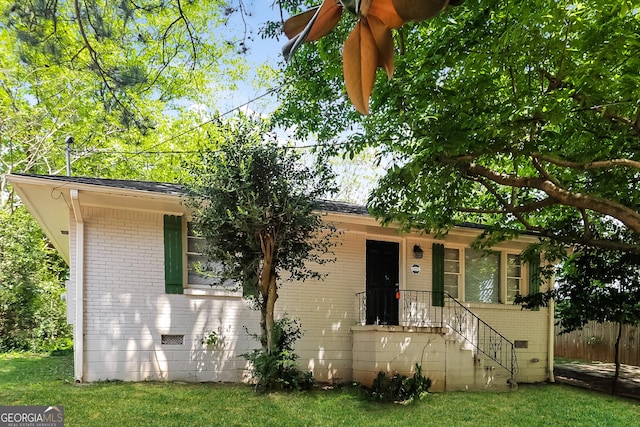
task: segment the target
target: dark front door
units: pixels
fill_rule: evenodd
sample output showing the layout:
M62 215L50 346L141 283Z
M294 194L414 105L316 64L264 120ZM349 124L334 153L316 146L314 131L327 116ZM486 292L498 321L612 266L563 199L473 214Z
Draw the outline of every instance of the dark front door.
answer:
M398 325L398 300L396 296L399 284L399 243L367 240L366 245L366 291L367 295L366 308L366 324Z

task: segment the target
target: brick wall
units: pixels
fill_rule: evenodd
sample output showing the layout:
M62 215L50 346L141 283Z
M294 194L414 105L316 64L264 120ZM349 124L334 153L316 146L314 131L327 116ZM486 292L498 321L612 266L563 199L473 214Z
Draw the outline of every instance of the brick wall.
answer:
M241 298L224 296L167 295L164 290L163 214L92 207L84 207L85 231L85 328L84 381L116 379L131 380L240 381L246 377L246 362L240 355L256 347L258 343L245 331L258 332L259 312L250 310ZM334 250L338 261L318 267L329 275L323 281L311 280L299 283L282 282L276 307L278 316L286 315L300 320L304 333L296 348L301 368L311 370L318 381L338 382L352 380L352 329L358 322L356 293L365 290L365 251L367 238L381 240L389 239L400 242L401 289L431 290L431 240L416 236L400 237L392 230L369 225L337 224L343 231ZM477 305L479 315L509 339L528 341L528 349L518 350L521 372L518 381L543 381L546 377L547 311L523 312L518 307L497 305L485 306ZM68 292L70 318L74 318L75 249L75 227L71 216L70 238L72 266ZM214 330L221 340L214 348L207 348L200 340ZM183 344L162 344L162 335L183 336ZM414 259L412 249L417 242L425 252L421 260ZM422 270L417 274L410 272L412 264L418 264ZM458 238L460 245L471 238Z
M249 309L241 298L214 298L164 294L163 214L88 207L83 210L85 221L85 327L84 380L89 381L114 379L133 380L241 381L245 376L246 361L238 355L254 348L256 343L243 328L256 332L259 317L258 313ZM214 348L207 348L200 340L211 331L216 331L221 340ZM162 345L162 335L183 335L183 345ZM72 244L72 260L75 255L75 245ZM75 271L73 271L70 283L74 283ZM76 238L71 234L71 243Z

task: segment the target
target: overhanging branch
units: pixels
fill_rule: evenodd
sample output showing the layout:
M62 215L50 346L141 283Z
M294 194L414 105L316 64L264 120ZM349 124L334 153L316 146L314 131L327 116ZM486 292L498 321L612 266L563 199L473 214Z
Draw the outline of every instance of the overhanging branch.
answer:
M571 192L558 186L550 180L538 177L519 177L511 175L501 174L482 166L470 162L466 167L465 172L472 177L483 177L497 184L514 187L527 188L534 188L544 192L559 204L576 208L590 210L615 218L619 220L636 233L640 234L640 214L634 210L617 202L588 195L587 194Z
M618 167L626 167L640 169L640 162L629 159L613 159L583 163L570 161L546 154L538 153L533 153L532 157L536 159L548 162L558 166L579 170L585 170Z

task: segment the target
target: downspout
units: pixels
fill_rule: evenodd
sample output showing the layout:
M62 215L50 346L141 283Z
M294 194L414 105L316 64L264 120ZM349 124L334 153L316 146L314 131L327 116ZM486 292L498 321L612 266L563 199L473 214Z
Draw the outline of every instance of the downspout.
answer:
M71 202L76 223L75 267L76 279L75 287L76 295L74 334L74 377L76 382L83 382L84 346L84 305L83 301L84 297L84 223L77 189L71 189L70 194Z
M551 383L555 382L554 375L554 357L555 335L555 325L554 318L555 308L554 299L550 299L548 307L549 313L549 336L548 347L549 345L548 353L549 381Z

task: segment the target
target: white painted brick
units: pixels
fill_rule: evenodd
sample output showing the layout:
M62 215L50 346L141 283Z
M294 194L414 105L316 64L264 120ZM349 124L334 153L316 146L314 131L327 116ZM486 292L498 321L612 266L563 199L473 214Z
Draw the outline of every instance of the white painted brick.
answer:
M103 379L143 380L240 381L246 377L247 362L238 355L256 348L257 344L243 329L258 330L259 313L249 310L242 299L164 295L163 219L161 214L89 207L85 207L85 310L85 380L92 381ZM365 290L365 259L366 232L374 232L376 240L387 236L397 239L393 230L355 225L344 225L355 231L343 234L335 251L337 262L319 267L329 275L325 280L281 284L276 314L299 318L305 334L296 346L300 367L311 370L320 381L345 381L367 376L365 371L377 367L412 369L416 356L404 348L402 339L384 347L378 337L368 338L353 334L350 328L358 322L356 293ZM546 377L547 311L527 312L515 307L472 307L484 319L511 340L528 340L530 348L517 351L522 364L519 380L541 381ZM400 288L429 290L431 286L431 239L409 235L400 245L406 253L402 268L405 279ZM444 382L443 366L448 353L431 342L421 360L440 383ZM160 342L162 334L184 334L183 346L162 346ZM199 340L213 329L219 334L220 342L214 349L205 348ZM415 243L424 249L424 258L416 261L410 251ZM71 259L75 259L75 226L70 228ZM69 293L74 293L76 271L71 265ZM419 274L410 273L410 268L414 263L422 267ZM420 355L425 344L411 341L410 347L420 348ZM464 243L470 238L452 236L453 240ZM377 360L369 361L372 354L377 355ZM532 358L538 358L541 362L531 363ZM73 308L71 304L68 310L72 318Z

